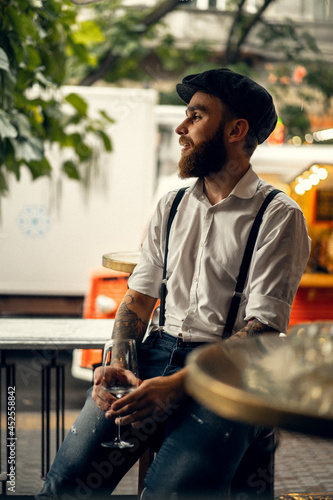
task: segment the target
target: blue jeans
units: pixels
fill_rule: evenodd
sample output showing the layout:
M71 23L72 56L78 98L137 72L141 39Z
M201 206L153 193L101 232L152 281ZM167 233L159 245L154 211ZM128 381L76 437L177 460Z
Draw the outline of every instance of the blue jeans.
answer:
M244 453L259 433L260 428L230 421L217 416L190 398L177 405L172 404L168 401L161 401L160 406L150 418L146 419L140 430L124 425L123 438L134 442L134 447L126 450L109 449L101 447L101 442L115 438L116 428L114 422L106 419L103 412L93 402L90 389L87 394L86 403L58 452L48 474L42 491L35 498L39 500L50 498L66 500L77 499L101 499L108 498L119 482L148 446L161 446L146 477L142 500L199 500L221 499L226 496L233 476ZM150 335L142 345L139 352L139 372L142 379L169 375L181 369L192 347L177 347L176 339L165 333L160 334L156 332Z

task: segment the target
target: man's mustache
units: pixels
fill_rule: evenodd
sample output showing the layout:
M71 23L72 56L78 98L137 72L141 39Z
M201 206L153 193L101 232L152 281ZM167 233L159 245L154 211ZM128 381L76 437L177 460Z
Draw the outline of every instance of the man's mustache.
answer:
M183 137L183 136L179 138L179 144L182 146L193 146L193 142L189 139L185 137Z

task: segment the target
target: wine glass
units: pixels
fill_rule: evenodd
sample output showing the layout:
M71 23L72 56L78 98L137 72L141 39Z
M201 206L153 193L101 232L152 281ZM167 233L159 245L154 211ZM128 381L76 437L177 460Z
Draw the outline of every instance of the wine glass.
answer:
M103 377L101 387L119 399L126 394L135 390L139 386L138 369L136 347L136 343L134 339L112 339L104 345L103 360ZM134 443L127 442L122 440L120 434L120 424L118 421L117 432L117 436L113 442L101 442L102 447L115 448L130 448L134 446Z

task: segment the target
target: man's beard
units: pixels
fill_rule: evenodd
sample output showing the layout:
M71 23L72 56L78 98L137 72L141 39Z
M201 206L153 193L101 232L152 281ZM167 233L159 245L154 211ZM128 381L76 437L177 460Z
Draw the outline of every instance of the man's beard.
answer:
M227 154L224 141L224 123L221 124L215 133L212 138L203 141L196 145L191 145L191 150L182 156L179 162L179 178L184 179L194 177L202 178L218 172L221 170L227 159Z

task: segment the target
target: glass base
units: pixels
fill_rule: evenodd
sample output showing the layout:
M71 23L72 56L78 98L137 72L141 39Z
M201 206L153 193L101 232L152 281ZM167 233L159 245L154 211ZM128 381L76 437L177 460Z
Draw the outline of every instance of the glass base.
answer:
M122 441L114 440L116 441L108 442L103 442L102 441L101 446L108 448L112 448L123 449L130 448L134 447L134 443L133 443Z

